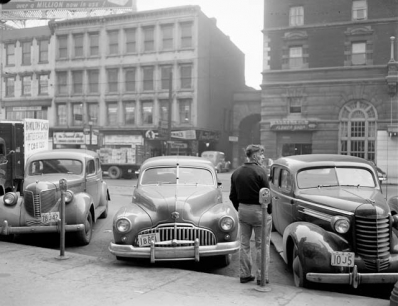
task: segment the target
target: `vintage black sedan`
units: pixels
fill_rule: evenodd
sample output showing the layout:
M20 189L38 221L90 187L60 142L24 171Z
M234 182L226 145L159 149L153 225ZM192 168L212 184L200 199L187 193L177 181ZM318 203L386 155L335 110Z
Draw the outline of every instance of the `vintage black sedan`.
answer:
M131 204L120 209L115 215L113 221L113 229L114 241L110 243L109 249L118 259L127 258L147 258L153 263L158 261L191 260L199 261L201 257L214 256L220 265L228 265L230 261L230 255L239 249L238 224L237 212L229 201L223 202L221 187L213 164L209 161L199 157L177 156L153 157L145 161L141 166L136 188L134 190Z
M389 205L381 192L376 169L372 164L363 159L349 156L325 154L313 154L279 158L272 164L270 178L270 187L272 196L273 222L276 232L272 233L275 242L282 236L283 258L292 269L296 286L305 287L313 282L350 284L356 288L361 283L395 283L398 279L398 204L391 200Z

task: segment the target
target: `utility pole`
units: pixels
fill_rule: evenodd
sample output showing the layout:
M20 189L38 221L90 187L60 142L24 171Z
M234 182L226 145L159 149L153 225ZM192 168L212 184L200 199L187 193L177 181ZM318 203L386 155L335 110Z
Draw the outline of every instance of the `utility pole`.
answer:
M168 124L167 143L167 155L170 155L171 153L171 136L172 118L172 81L173 77L172 70L170 70L169 79L169 92L168 111Z

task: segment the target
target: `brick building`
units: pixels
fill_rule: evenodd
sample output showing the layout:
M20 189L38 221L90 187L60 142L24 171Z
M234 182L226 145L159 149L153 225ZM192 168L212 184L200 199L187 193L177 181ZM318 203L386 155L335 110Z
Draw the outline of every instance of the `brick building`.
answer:
M398 2L393 0L336 0L332 1L322 0L285 0L264 0L264 58L261 97L261 142L266 145L266 154L268 158L307 153L334 153L358 156L375 162L381 168L387 171L391 181L398 178L398 142L397 47L397 40L390 37L398 37Z

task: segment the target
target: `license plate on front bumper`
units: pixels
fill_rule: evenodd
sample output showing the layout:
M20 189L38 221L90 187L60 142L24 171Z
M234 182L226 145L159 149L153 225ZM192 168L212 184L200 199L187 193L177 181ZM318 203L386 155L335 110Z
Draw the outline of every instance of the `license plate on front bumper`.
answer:
M138 244L140 247L145 246L149 246L152 240L155 241L155 242L160 240L160 234L158 233L152 233L150 234L146 234L138 235Z
M58 218L59 220L60 218L59 212L50 212L48 213L42 213L41 215L41 219L42 223L46 224L47 223L54 222L58 222Z
M331 258L331 265L333 266L348 267L352 267L354 266L355 258L355 253L351 252L333 252Z

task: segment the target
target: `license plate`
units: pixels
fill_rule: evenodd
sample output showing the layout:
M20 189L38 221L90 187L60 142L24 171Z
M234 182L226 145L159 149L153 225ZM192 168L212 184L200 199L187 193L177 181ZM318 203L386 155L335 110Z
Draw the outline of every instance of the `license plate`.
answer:
M138 242L139 246L149 246L152 240L156 241L155 242L160 240L160 234L158 233L152 233L150 234L146 234L138 235Z
M355 253L351 252L333 252L332 254L331 261L331 265L334 266L349 267L353 267L354 265Z
M60 219L59 214L59 212L50 212L48 213L42 213L41 215L41 219L42 223L43 223L58 222L58 219Z

